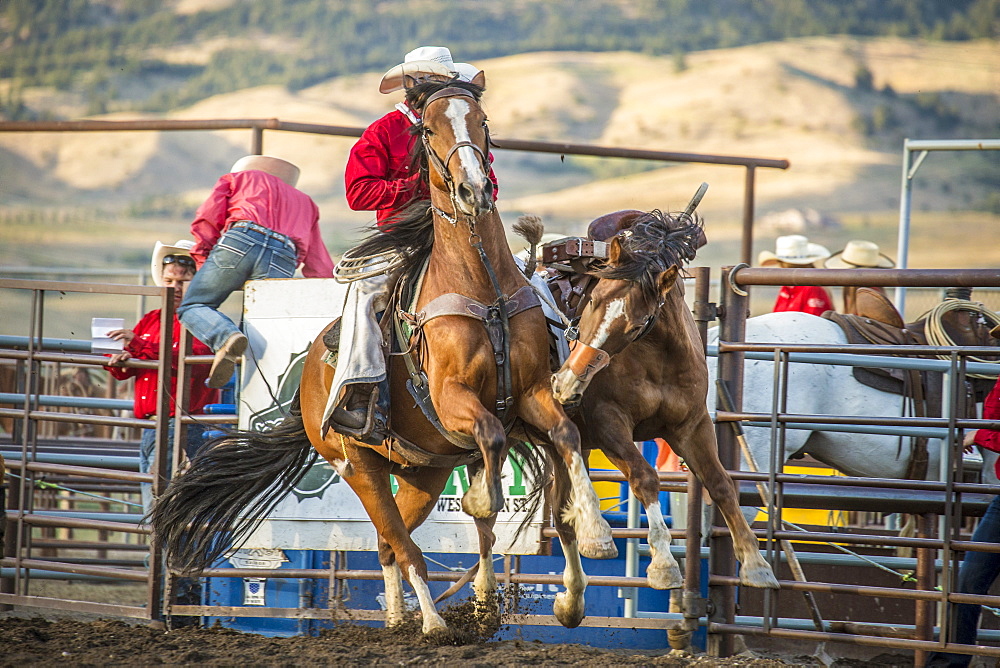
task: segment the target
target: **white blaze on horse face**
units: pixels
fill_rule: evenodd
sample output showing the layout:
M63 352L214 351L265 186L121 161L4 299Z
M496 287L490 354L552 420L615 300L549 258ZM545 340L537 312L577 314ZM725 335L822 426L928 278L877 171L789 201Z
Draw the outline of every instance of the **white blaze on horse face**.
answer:
M450 119L456 143L471 142L466 121L466 117L472 109L466 100L451 97L448 101L446 116ZM479 181L486 178L481 162L475 150L468 146L463 146L457 151L461 161L462 167L470 180Z
M600 348L606 341L609 335L612 324L618 319L625 316L626 310L626 303L624 298L613 299L607 307L603 318L593 339L589 345L595 348Z

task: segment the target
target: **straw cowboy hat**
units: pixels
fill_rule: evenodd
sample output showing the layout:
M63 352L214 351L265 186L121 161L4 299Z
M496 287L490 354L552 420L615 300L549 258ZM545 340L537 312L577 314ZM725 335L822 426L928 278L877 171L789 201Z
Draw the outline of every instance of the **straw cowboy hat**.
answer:
M236 161L230 171L232 173L251 170L257 170L273 175L292 187L296 186L301 170L295 165L278 157L259 155L248 155Z
M406 75L417 80L439 80L446 81L456 77L463 81L471 81L479 73L479 69L469 63L454 63L449 48L437 46L421 46L407 53L402 64L396 66L387 71L380 82L379 91L386 94L401 90L404 86Z
M895 266L894 261L880 252L878 245L870 241L858 240L853 240L848 242L843 250L833 254L826 261L824 265L827 268L890 268Z
M810 243L806 237L801 235L778 236L775 243L775 251L763 250L758 257L758 264L762 266L772 266L782 262L793 265L802 266L809 266L830 256L829 250L818 244Z
M189 240L179 240L173 245L167 245L157 241L154 247L151 262L151 274L155 286L163 287L163 277L164 257L171 255L184 256L191 258L191 250L194 246L196 242ZM192 272L195 271L194 261L192 257L190 268Z

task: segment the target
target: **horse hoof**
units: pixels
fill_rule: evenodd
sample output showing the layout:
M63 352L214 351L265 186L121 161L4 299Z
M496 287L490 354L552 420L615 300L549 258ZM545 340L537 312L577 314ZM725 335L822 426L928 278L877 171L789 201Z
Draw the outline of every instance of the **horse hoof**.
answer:
M585 616L585 607L583 598L579 597L575 603L565 591L564 591L557 594L553 606L553 612L558 621L566 628L577 628Z
M742 585L758 588L780 589L780 586L770 567L764 565L753 567L744 567L740 569L740 581Z
M677 589L683 586L683 576L679 568L676 564L666 566L664 565L655 565L651 564L647 569L646 575L649 586L654 589L663 590Z
M424 635L439 634L445 634L449 632L449 629L444 620L439 617L436 619L424 620L422 627L422 631Z
M618 550L613 540L608 539L592 539L588 540L580 539L578 545L581 556L592 559L615 559L618 555Z

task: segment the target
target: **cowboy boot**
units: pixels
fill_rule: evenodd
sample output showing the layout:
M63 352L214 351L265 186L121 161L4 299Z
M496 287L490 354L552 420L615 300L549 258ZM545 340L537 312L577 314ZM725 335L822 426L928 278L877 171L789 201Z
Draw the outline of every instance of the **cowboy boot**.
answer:
M222 388L233 375L237 363L247 348L248 340L242 332L234 332L217 351L206 384L210 388Z
M361 383L350 386L347 397L343 404L336 407L331 415L330 420L335 431L348 431L350 436L360 434L367 424L371 394L374 387L372 383ZM342 427L347 429L337 429Z

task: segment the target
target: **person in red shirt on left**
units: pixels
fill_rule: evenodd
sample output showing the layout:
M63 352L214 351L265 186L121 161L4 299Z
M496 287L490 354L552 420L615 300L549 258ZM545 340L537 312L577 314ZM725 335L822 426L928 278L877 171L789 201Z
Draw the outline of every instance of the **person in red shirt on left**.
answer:
M128 359L159 360L161 309L155 309L145 314L132 330L115 330L109 333L111 339L125 341L124 351L113 355L106 368L118 381L135 377L134 396L134 413L136 418L144 419L156 416L158 377L156 369L129 367L124 365ZM195 262L190 253L195 243L183 240L171 246L157 242L153 252L152 279L157 286L174 288L175 307L180 304L188 284L195 275ZM192 365L189 369L190 376L188 413L200 414L206 405L218 401L219 390L207 388L205 382L209 374L208 365ZM152 466L155 443L155 429L144 429L141 436L140 449L140 472L148 473ZM186 434L185 454L191 459L204 444L207 425L188 424ZM169 442L173 441L176 394L176 376L170 394L172 400L168 433ZM175 315L173 325L174 355L171 368L176 369L181 324ZM191 351L196 355L210 355L212 350L204 343L194 338ZM151 503L151 485L143 482L141 486L144 511L148 511Z
M757 262L762 266L777 266L787 268L810 268L830 256L830 252L820 244L810 243L806 237L801 235L788 235L777 237L775 252L766 250L761 252ZM780 290L773 309L774 312L789 311L799 311L819 316L828 311L835 310L832 299L828 291L820 286L783 286Z

